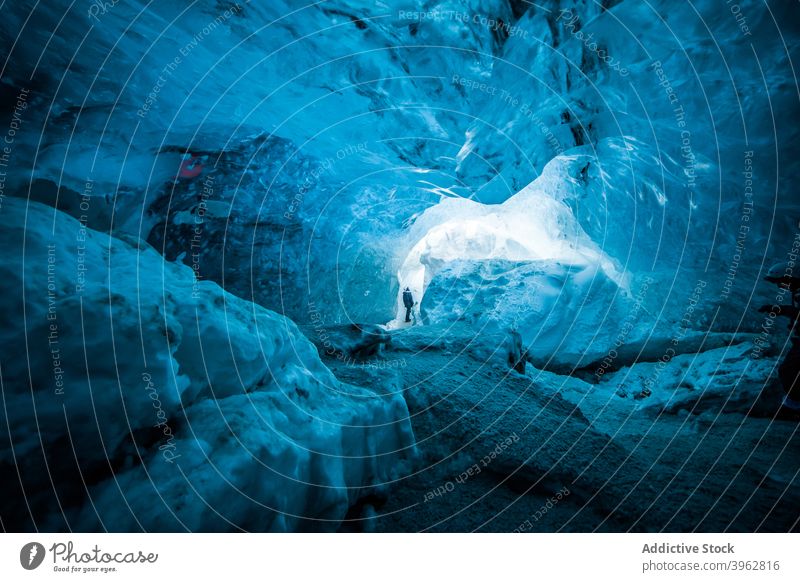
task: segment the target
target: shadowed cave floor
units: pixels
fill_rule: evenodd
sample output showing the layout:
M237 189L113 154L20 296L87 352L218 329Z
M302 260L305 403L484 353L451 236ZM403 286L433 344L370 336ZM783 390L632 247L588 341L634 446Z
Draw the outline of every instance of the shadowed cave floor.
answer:
M426 326L395 332L381 355L360 362L329 356L319 349L325 362L342 381L386 391L402 391L408 404L420 453L413 472L352 508L342 531L416 532L607 531L797 531L800 495L796 486L798 471L798 424L755 417L707 404L694 404L692 410L655 414L616 405L624 400L610 394L590 420L574 402L575 384L587 385L581 380L530 367L524 376L508 369L497 336L477 334L467 325ZM608 391L608 386L597 385L591 390Z

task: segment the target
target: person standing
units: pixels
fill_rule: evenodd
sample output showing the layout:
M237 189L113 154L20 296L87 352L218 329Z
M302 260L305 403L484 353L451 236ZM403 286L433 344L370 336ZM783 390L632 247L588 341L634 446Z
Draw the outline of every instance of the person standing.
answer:
M414 303L413 296L411 292L409 287L406 287L403 292L403 304L406 310L405 322L411 322L411 314Z

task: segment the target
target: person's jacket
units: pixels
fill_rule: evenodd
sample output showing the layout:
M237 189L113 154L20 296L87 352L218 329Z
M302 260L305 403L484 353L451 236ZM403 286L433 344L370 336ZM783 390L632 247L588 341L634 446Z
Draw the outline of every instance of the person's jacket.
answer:
M412 307L414 303L412 293L409 291L404 291L403 294L403 303L406 308Z

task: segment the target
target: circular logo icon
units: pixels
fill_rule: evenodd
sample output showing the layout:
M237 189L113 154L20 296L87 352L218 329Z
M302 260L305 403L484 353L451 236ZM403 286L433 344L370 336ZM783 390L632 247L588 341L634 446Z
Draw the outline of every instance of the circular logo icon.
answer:
M42 544L35 542L30 542L23 546L20 552L20 562L23 568L27 570L33 570L40 566L45 557L45 549Z

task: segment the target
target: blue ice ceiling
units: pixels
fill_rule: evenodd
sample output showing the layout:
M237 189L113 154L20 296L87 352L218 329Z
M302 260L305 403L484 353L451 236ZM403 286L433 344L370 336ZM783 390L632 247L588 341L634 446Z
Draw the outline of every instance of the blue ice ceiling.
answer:
M691 280L696 268L721 278L728 269L745 202L768 214L771 233L749 224L748 247L757 257L774 250L775 235L793 229L792 198L775 165L790 176L797 159L788 149L796 130L790 119L797 99L789 59L794 42L790 3L777 3L771 11L753 9L746 21L709 3L564 3L526 9L525 3L321 3L293 6L272 2L147 5L128 3L79 5L7 10L4 36L11 41L24 26L25 42L18 41L4 71L5 87L48 87L47 99L25 113L28 132L15 143L15 158L29 170L12 177L25 183L35 178L50 197L55 186L82 194L89 179L93 196L114 207L114 229L156 242L175 258L186 237L180 217L194 203L199 184L167 186L186 151L211 157L203 176L216 182L211 216L233 222L224 245L206 249L206 277L221 279L214 257L243 248L255 271L278 275L273 248L284 235L312 245L311 255L323 257L313 282L303 275L308 262L288 249L283 265L297 271L283 277L284 292L268 283L252 292L273 309L282 294L295 314L307 292L317 299L336 281L357 319L388 320L395 293L385 292L415 241L405 237L405 225L445 198L467 198L483 203L500 204L533 182L568 210L583 230L622 270L685 272L679 279ZM230 264L228 288L246 296L250 278L248 265ZM751 200L743 196L743 172L750 166L758 181ZM751 282L761 266L752 263L736 276ZM346 320L339 296L328 302ZM106 225L111 210L94 205ZM337 274L336 259L352 268ZM168 216L162 209L164 195L170 197Z

